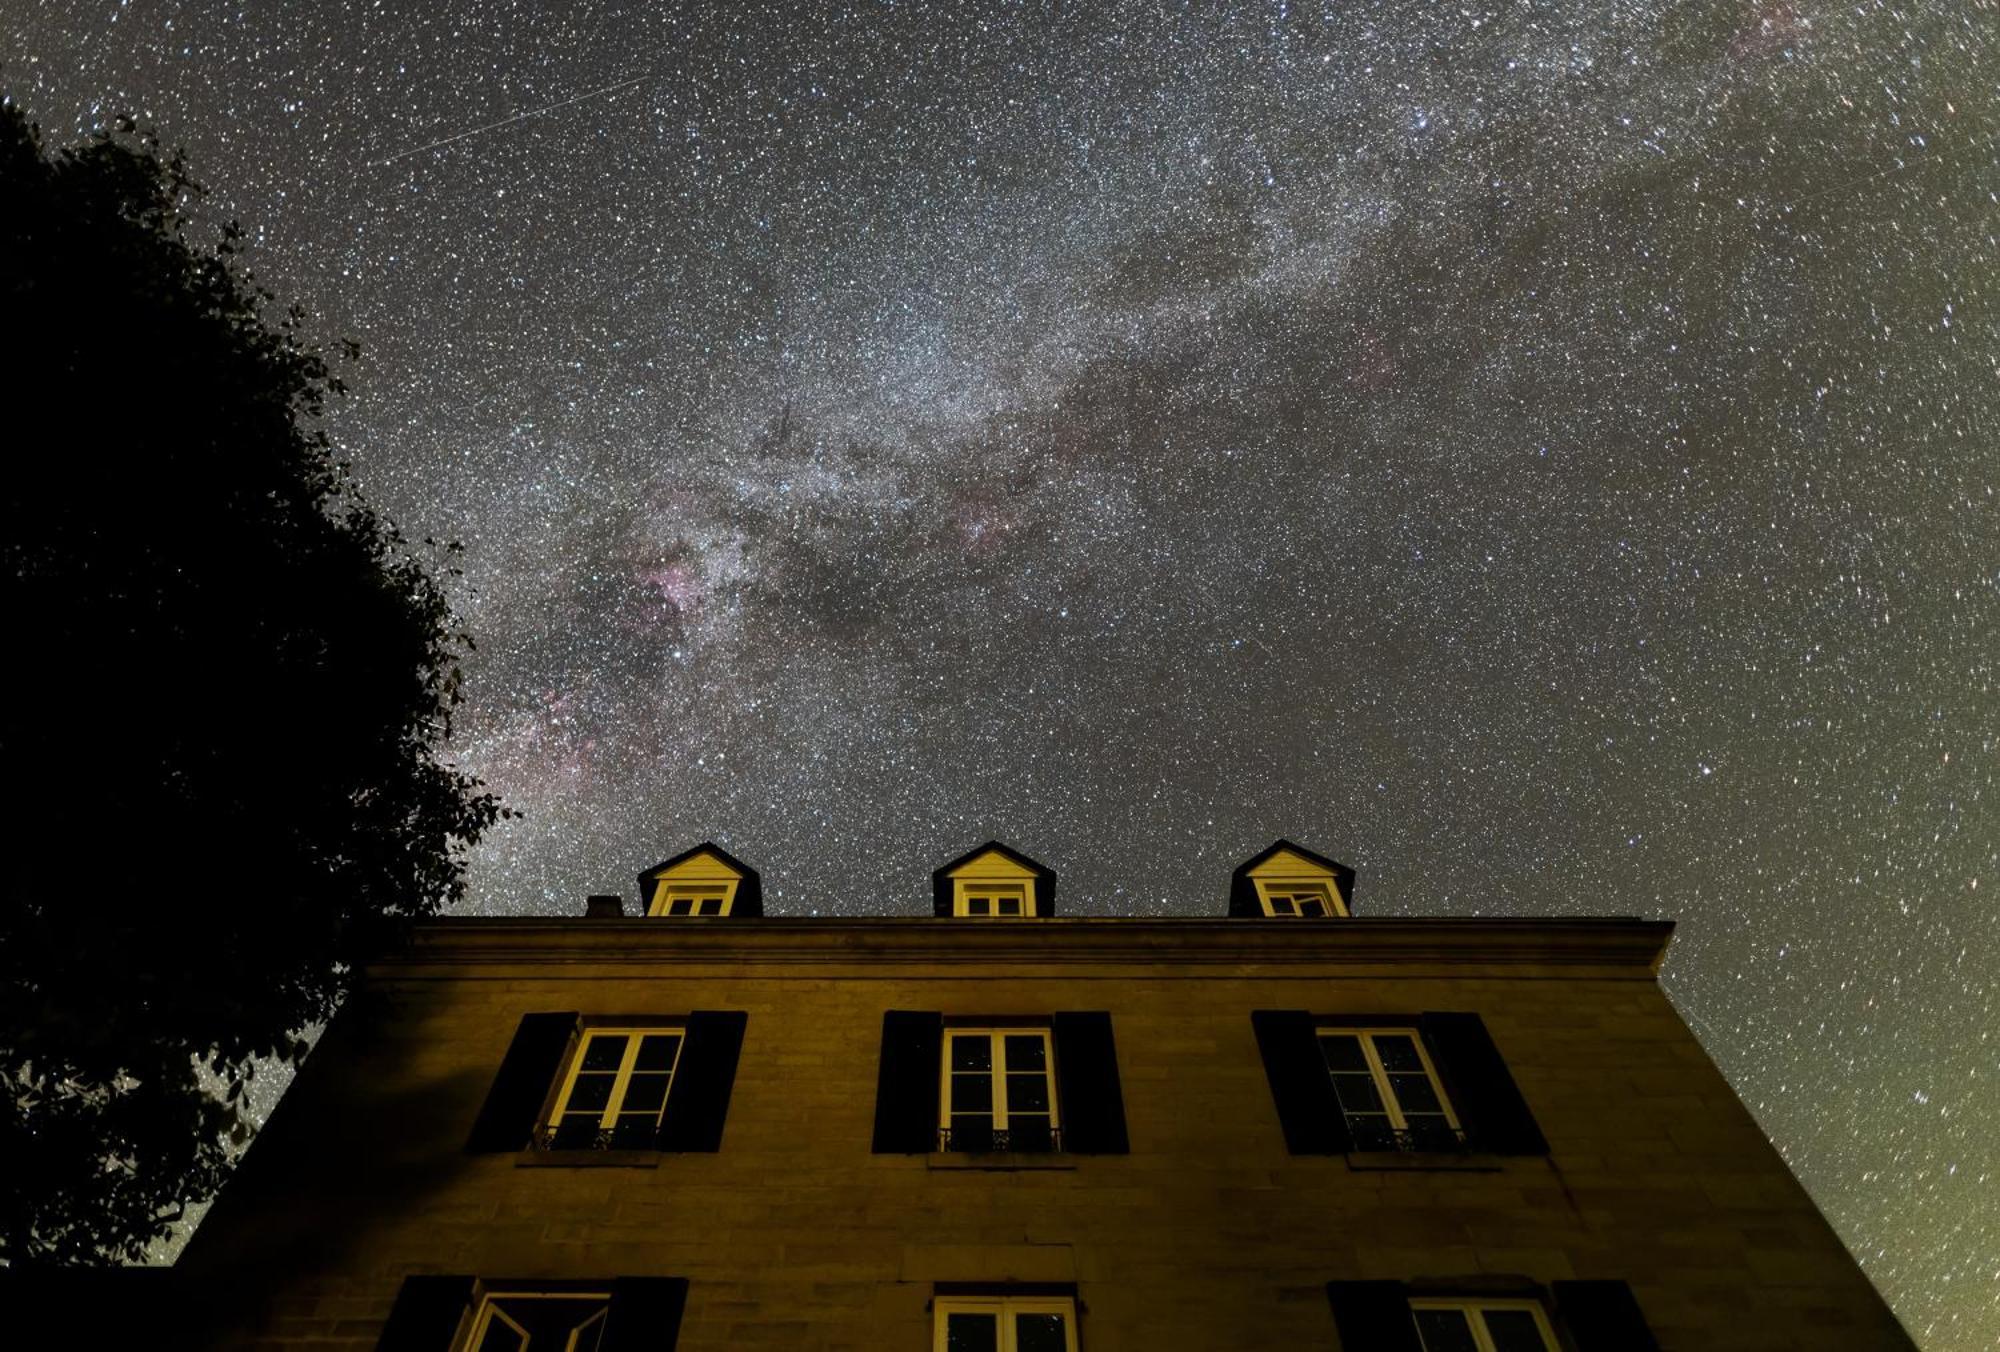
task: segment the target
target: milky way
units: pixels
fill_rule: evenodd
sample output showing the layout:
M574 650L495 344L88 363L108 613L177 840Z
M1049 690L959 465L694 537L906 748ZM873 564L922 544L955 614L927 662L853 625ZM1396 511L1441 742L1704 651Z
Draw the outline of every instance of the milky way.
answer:
M1230 867L1282 833L1354 864L1362 914L1648 914L1682 921L1664 981L1704 1042L1926 1348L2000 1343L2000 1100L1996 665L2000 620L2000 351L1993 309L2000 245L2000 12L1990 0L1878 3L1221 6L604 4L100 4L15 3L0 18L0 86L59 139L129 111L156 123L246 227L259 276L365 347L334 432L367 491L409 531L464 541L462 609L479 639L457 749L520 812L475 854L470 912L559 912L710 836L761 869L777 913L921 913L929 868L995 835L1057 868L1068 908L1090 914L1217 914Z

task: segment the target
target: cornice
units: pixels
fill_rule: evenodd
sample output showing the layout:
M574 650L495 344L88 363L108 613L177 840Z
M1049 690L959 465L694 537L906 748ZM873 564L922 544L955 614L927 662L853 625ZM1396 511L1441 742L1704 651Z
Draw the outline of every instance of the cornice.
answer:
M1178 968L1596 968L1612 976L1649 980L1658 973L1674 923L1628 918L1448 918L1361 917L1322 921L1243 918L1154 919L1082 917L973 921L921 917L704 919L521 917L447 917L417 924L405 946L369 965L370 974L385 978L449 975L449 970L492 966L701 967L866 965L939 967L1020 964L1042 968L1147 966L1159 974Z

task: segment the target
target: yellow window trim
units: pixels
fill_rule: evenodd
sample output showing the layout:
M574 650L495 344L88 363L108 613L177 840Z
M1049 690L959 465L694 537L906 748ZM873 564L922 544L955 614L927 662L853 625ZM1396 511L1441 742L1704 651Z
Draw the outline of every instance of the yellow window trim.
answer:
M706 914L723 918L730 914L738 884L737 880L694 882L663 876L657 882L647 914L652 917L667 916L673 903L684 900L697 903L695 910L697 915L702 914L698 903L720 900L720 909Z
M673 1063L667 1070L669 1094L686 1041L686 1027L677 1023L651 1026L585 1026L576 1041L562 1085L545 1125L558 1125L565 1114L578 1076L582 1070L586 1050L593 1037L622 1036L628 1039L607 1104L600 1114L599 1125L603 1129L614 1124L625 1100L642 1040L645 1036L674 1035L677 1039ZM655 1120L664 1115L665 1099Z
M950 1129L952 1116L952 1041L961 1038L984 1038L991 1043L990 1074L993 1130L1008 1130L1009 1122L1006 1101L1005 1038L1012 1036L1036 1036L1043 1042L1043 1074L1047 1087L1049 1125L1052 1131L1060 1128L1060 1107L1055 1090L1055 1068L1052 1029L1030 1025L1009 1027L946 1027L940 1072L939 1127ZM1042 1114L1028 1114L1039 1119Z
M953 914L958 917L1003 919L1032 918L1037 914L1033 881L1008 881L974 878L954 877ZM1009 900L1018 902L1018 913L1002 913L998 904ZM987 899L988 909L975 914L970 903L977 899Z
M582 1301L597 1300L608 1304L585 1319L570 1336L563 1352L575 1352L578 1332L604 1320L608 1311L609 1291L573 1291L500 1290L484 1293L465 1338L452 1344L456 1352L471 1352L480 1347L493 1323L497 1321L527 1341L527 1331L494 1302L501 1300L553 1299Z
M992 1315L998 1327L997 1352L1018 1352L1013 1316L1021 1314L1055 1314L1062 1317L1066 1352L1078 1352L1078 1334L1074 1299L1063 1297L952 1296L934 1300L934 1325L933 1352L948 1352L948 1320L950 1315Z
M1254 877L1254 881L1260 905L1265 916L1296 917L1294 909L1278 910L1274 897L1305 893L1317 896L1326 907L1325 915L1345 917L1349 914L1336 881L1331 875L1314 876Z
M1417 1297L1410 1300L1413 1316L1419 1310L1451 1310L1466 1314L1479 1352L1496 1352L1496 1347L1484 1321L1484 1311L1524 1311L1532 1316L1539 1336L1547 1352L1554 1352L1558 1345L1542 1304L1537 1300L1470 1297Z
M1378 1094L1384 1104L1392 1128L1399 1131L1408 1130L1408 1124L1373 1039L1378 1036L1403 1036L1410 1039L1417 1052L1423 1071L1438 1099L1448 1126L1455 1131L1461 1129L1461 1124L1419 1030L1414 1027L1355 1027L1337 1026L1318 1028L1315 1033L1321 1038L1349 1036L1358 1039Z

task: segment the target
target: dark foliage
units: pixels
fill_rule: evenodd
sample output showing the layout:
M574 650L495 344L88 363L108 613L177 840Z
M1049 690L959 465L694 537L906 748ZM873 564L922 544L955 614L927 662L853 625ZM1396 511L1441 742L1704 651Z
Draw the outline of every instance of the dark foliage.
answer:
M0 1261L19 1264L137 1256L185 1203L211 1194L243 1129L240 1090L253 1059L301 1055L294 1033L331 1013L355 964L462 892L462 854L502 811L477 782L441 760L464 641L431 574L348 484L315 421L340 385L303 333L301 312L281 313L234 258L232 229L212 247L195 244L184 210L200 195L181 162L129 132L49 155L15 108L0 108L0 370L4 375L0 607L7 647L0 744L9 855L0 921Z

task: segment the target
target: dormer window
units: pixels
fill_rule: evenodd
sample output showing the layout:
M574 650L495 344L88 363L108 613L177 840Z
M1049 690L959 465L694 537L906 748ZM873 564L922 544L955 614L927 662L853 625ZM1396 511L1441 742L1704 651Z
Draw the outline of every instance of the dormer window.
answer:
M935 913L940 916L977 919L1017 919L1043 917L1053 914L1054 873L1036 862L994 841L947 864L933 875Z
M1327 919L1348 917L1354 874L1348 866L1282 839L1238 867L1232 876L1229 909L1230 916L1293 919Z
M1265 884L1258 889L1266 916L1321 918L1340 914L1327 885L1315 882L1285 881Z
M693 918L717 918L761 915L761 884L758 873L711 843L704 843L639 875L640 895L648 917Z

